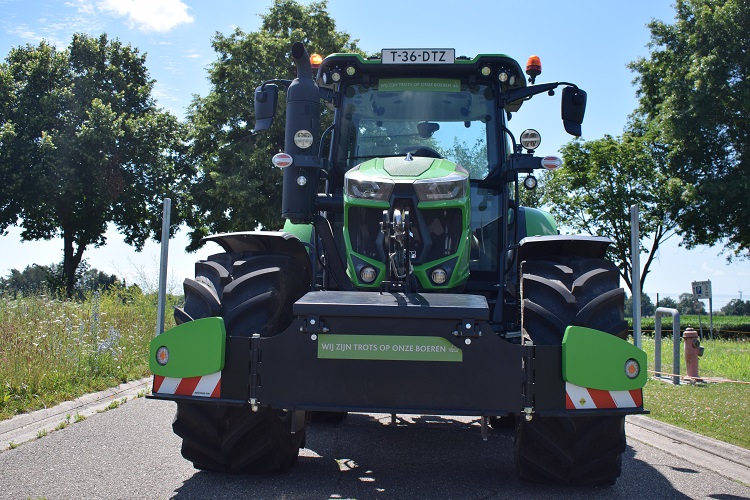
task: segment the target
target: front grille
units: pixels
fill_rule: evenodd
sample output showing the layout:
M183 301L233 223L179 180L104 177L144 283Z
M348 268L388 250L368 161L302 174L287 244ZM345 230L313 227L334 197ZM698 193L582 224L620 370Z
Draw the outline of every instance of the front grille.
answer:
M382 209L367 208L363 207L350 206L348 214L348 227L352 250L356 253L383 262L385 261L385 254L380 231L380 224L382 221Z
M395 198L393 208L400 210L402 214L408 211L410 215L412 237L410 248L414 256L411 261L416 265L444 258L457 252L462 232L462 213L460 208L416 210L411 199ZM380 224L383 218L382 209L350 206L348 214L348 230L353 252L385 263L386 243L380 235ZM393 219L393 209L389 211Z
M441 209L424 210L420 213L424 219L425 234L429 236L431 244L423 262L427 262L439 259L457 253L460 238L462 231L462 219L461 210L457 208Z

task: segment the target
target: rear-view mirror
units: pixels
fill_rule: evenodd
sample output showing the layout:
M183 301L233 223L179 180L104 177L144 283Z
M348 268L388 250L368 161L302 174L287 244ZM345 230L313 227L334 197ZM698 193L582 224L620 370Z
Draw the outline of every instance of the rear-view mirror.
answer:
M575 87L568 86L563 89L561 107L561 115L566 132L577 137L581 135L581 125L583 121L585 112L587 96L586 92Z
M254 131L255 133L267 130L271 127L275 115L278 99L278 86L274 84L265 84L267 85L257 87L255 91L255 122Z

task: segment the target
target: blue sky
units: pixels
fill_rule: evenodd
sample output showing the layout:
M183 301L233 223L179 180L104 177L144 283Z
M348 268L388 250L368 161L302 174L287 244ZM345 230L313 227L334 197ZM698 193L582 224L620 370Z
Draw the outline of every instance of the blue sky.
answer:
M361 3L348 0L328 0L328 10L340 29L352 35L366 52L376 52L385 47L454 47L457 54L471 56L481 53L505 53L524 63L530 54L541 56L543 72L538 81L572 81L589 92L583 139L594 140L606 134L619 135L636 104L633 76L626 63L648 54L649 31L646 26L651 19L671 21L675 14L670 0L635 0L627 2L577 1L489 2L462 12L455 1L412 2L381 0L364 10ZM272 0L72 0L66 1L0 0L0 55L4 59L11 47L39 43L43 38L61 48L67 46L76 31L95 36L104 32L147 53L146 65L156 82L155 95L160 106L182 118L194 94L205 96L209 90L206 68L215 58L210 39L216 32L229 33L238 27L247 32L258 29L261 15L272 5ZM691 281L712 280L715 309L744 292L743 299L750 299L750 261L727 264L719 248L701 248L690 251L677 247L677 236L665 244L646 281L645 291L655 299L657 294L674 297L691 290ZM92 267L149 284L156 283L159 251L157 244L149 243L142 254L123 243L115 231L110 231L105 247L87 250L84 256ZM530 126L542 134L540 153L554 154L569 140L559 119L559 95L553 98L539 96L526 104L510 124L517 133ZM60 262L61 241L20 243L20 231L12 228L7 236L0 236L0 275L5 276L11 268L22 269L27 265ZM169 262L170 284L176 290L184 277L192 276L194 261L218 250L216 246L188 255L183 250L187 242L185 230L170 242Z

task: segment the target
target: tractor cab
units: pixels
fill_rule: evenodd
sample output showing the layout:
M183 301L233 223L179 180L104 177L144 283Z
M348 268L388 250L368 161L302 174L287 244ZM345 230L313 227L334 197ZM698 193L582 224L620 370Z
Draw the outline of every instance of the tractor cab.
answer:
M316 210L324 209L344 268L330 273L334 278L326 287L378 291L474 292L487 296L496 322L516 322L515 286L503 286L515 282L515 250L522 237L538 234L557 234L555 223L548 214L519 206L519 173L523 173L526 188L536 187L533 170L562 163L557 159L535 157L532 153L538 144L538 132L525 130L517 139L506 125L507 117L535 94L553 91L560 83L529 86L519 63L502 54L456 57L453 49L383 49L380 58L364 58L357 54L334 54L324 58L294 53L299 78L291 82L271 81L257 89L256 130L269 127L275 107L267 108L263 104L276 102L277 86L287 87L287 135L294 151L285 151L283 215L294 223L313 224ZM569 132L580 134L586 93L569 83L563 90L562 118ZM542 70L538 58L531 58L526 71L531 83ZM324 124L318 120L323 108Z

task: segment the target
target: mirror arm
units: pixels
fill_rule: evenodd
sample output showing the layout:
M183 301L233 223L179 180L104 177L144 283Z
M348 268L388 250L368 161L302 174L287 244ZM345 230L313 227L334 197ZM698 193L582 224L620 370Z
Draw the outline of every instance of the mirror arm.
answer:
M578 92L578 87L574 84L566 82L556 82L552 83L549 83L520 88L507 93L502 100L502 109L508 104L522 99L526 99L538 94L551 91L562 85L573 86Z
M261 90L265 90L266 85L273 84L275 84L281 87L285 90L291 85L292 81L293 80L275 79L271 79L273 80L264 81L261 86Z

